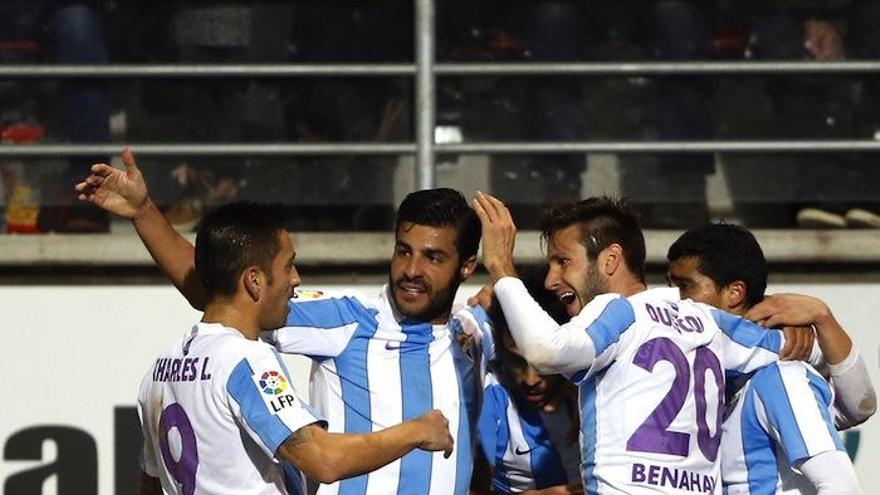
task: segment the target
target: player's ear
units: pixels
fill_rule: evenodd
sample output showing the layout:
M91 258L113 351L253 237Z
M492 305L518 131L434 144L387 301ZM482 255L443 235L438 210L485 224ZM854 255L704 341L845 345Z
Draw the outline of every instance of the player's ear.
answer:
M600 253L598 260L600 264L599 267L606 276L611 276L618 270L623 262L623 247L616 243L612 243Z
M747 287L744 281L739 280L735 280L722 289L722 299L726 307L723 309L732 310L744 306L746 302L747 292Z
M477 259L476 254L466 259L462 264L460 271L460 277L461 281L465 281L472 277L476 269L477 263Z
M242 272L242 282L247 293L255 301L259 301L261 296L263 281L263 272L256 267L249 267Z

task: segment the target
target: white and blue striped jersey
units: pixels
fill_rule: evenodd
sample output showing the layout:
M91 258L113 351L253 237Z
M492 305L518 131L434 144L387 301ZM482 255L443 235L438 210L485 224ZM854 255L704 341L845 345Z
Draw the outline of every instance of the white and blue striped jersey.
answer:
M483 402L478 423L478 435L484 455L493 468L492 485L497 493L519 493L530 490L580 483L580 460L578 442L569 438L573 421L577 421L576 404L566 402L552 413L546 413L536 408L518 408L507 389L491 373L486 379Z
M677 289L651 289L626 298L613 294L599 295L566 325L558 326L530 298L519 280L504 277L494 287L518 345L528 357L528 344L539 354L547 353L543 373L565 373L579 386L581 421L581 453L585 491L590 494L721 493L719 446L723 413L725 372L746 373L776 361L782 344L782 333L769 331L747 321L688 300L680 300Z
M729 413L723 424L722 451L722 473L726 495L764 495L788 493L807 494L817 493L811 482L796 470L799 464L820 453L844 449L841 440L834 426L834 420L830 409L833 402L832 388L810 365L795 361L778 363L757 371L736 394L728 407Z
M157 359L142 381L139 394L138 407L144 438L142 469L148 475L159 478L165 493L182 495L205 494L303 494L305 487L301 474L286 463L277 462L274 457L278 448L292 433L306 425L322 422L314 411L297 396L287 371L276 350L264 342L248 340L237 330L217 324L200 323Z
M473 466L473 440L480 401L484 365L479 346L465 353L452 337L465 325L480 325L487 320L481 309L468 308L456 313L447 325L410 321L395 311L387 286L378 297L368 298L354 292L330 294L311 292L292 300L287 325L269 337L282 352L308 355L313 361L310 389L311 404L327 419L332 432L365 433L384 429L436 409L440 410L448 420L455 443L453 456L445 460L442 454L416 450L372 473L319 487L319 494L462 494L467 494Z

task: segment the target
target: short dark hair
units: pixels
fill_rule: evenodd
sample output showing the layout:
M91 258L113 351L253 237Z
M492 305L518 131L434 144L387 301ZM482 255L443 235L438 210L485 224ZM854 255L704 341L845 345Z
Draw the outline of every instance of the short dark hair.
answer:
M398 208L395 228L397 232L402 222L434 227L452 227L457 231L456 244L461 262L477 254L481 235L481 224L475 211L470 207L462 194L452 188L438 188L413 192L407 195Z
M271 265L280 248L278 233L285 230L285 220L282 209L278 206L247 202L237 202L221 206L207 213L201 221L197 233L195 247L195 267L198 276L204 286L209 297L217 295L231 295L235 293L237 281L241 273L249 266L258 266L271 278Z
M768 269L762 249L752 233L739 226L721 223L715 223L691 229L680 236L668 249L667 259L671 262L684 257L699 257L699 272L711 279L719 287L725 287L738 279L746 284L746 301L749 306L755 305L762 300L767 285Z
M581 239L590 260L596 260L600 252L616 242L622 247L626 266L640 281L645 282L645 260L646 254L644 237L639 224L638 213L624 200L602 196L589 198L581 201L562 204L551 208L545 212L541 226L541 237L546 244L556 232L578 223L581 230Z

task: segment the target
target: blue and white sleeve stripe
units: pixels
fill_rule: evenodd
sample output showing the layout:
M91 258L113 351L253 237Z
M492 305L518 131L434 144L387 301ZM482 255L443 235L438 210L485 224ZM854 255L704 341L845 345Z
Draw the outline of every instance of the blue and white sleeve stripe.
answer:
M766 329L743 318L725 312L712 309L711 314L721 333L723 352L723 363L725 370L742 374L750 373L779 360L778 354L781 350L783 342L782 333L778 331Z
M822 452L834 450L842 450L842 445L832 423L828 410L831 394L827 384L817 376L815 381L810 379L811 374L801 363L792 363L784 366L772 365L758 372L752 379L752 386L761 402L769 425L768 431L782 448L791 464L795 465Z
M270 340L281 352L306 355L318 359L335 357L342 353L357 330L359 317L367 315L371 312L352 296L338 299L334 298L303 302L289 302L290 311L285 327L274 332Z
M293 432L282 422L280 418L270 412L252 378L254 373L247 359L242 359L233 370L228 379L226 389L229 394L239 405L241 416L250 430L254 432L268 453L273 457L277 449Z

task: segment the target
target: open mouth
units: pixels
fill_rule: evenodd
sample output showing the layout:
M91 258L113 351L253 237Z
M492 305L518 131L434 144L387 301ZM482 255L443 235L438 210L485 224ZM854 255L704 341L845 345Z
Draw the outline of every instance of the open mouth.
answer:
M558 296L559 300L566 306L574 302L576 298L576 294L572 291L568 291L563 293Z

